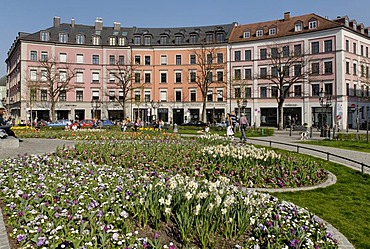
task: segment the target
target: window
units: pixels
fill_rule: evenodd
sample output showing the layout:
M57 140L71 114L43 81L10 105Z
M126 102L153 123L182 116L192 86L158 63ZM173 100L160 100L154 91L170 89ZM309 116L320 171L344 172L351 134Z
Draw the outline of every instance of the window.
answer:
M294 46L294 55L296 56L300 56L302 54L301 49L302 51L301 44L297 44L295 45Z
M42 101L47 101L47 90L42 90L40 91L41 95L40 97L42 98L40 98L41 100Z
M302 89L301 85L295 85L294 88L294 96L299 97L297 96L302 96Z
M49 32L45 31L42 31L41 34L41 41L49 41Z
M319 84L312 84L312 96L319 96L319 90L320 92L319 88Z
M350 84L348 83L346 83L346 96L349 96L350 94Z
M260 68L260 78L263 79L267 79L267 68Z
M277 78L278 76L278 71L276 66L273 66L271 69L271 76Z
M276 28L270 28L269 31L269 35L276 35Z
M182 81L182 73L180 72L175 72L175 83L181 83Z
M300 76L302 72L301 73L302 66L300 64L296 64L295 66L294 64L294 76Z
M109 64L111 65L115 65L115 55L110 55L109 58Z
M150 102L151 100L151 94L150 90L145 90L144 93L144 101L146 102Z
M178 45L183 43L182 40L183 42L183 37L181 36L176 36L175 39L175 44Z
M333 41L331 40L328 40L324 41L324 50L325 52L329 52L333 51Z
M161 36L160 40L160 44L163 45L167 45L167 43L168 37L166 36Z
M190 92L190 100L191 102L195 102L196 100L196 90L195 89L191 89Z
M222 64L223 62L223 53L217 53L217 62L218 64Z
M225 40L225 36L224 33L217 33L216 36L216 41L219 43L223 42Z
M275 59L278 58L278 48L271 48L271 58Z
M346 40L346 51L349 52L349 40Z
M217 89L217 101L222 102L223 100L223 90L221 89Z
M212 71L208 71L207 74L207 81L209 82L213 82L213 72Z
M356 54L357 54L357 44L355 43L353 43L353 53Z
M110 72L109 75L109 83L115 83L116 77L114 72Z
M241 51L234 51L234 60L237 61L241 61Z
M245 59L246 61L250 61L251 59L251 50L245 50Z
M365 69L364 65L361 65L361 77L365 77Z
M198 41L198 36L196 35L190 35L190 42L189 40L190 44L196 44Z
M213 100L213 91L212 90L208 90L207 95L207 101L212 102Z
M260 59L266 59L267 57L267 49L265 48L261 49L260 50Z
M76 63L82 64L83 62L84 64L84 58L83 54L77 54L76 57Z
M37 70L33 69L31 69L30 72L30 80L33 81L37 81Z
M99 83L100 79L100 77L99 72L92 72L92 83Z
M67 54L65 53L60 53L59 56L59 61L61 62L65 62L63 63L67 62Z
M361 56L364 56L364 46L362 45L361 44L360 51Z
M196 82L196 71L191 71L190 74L190 82L194 82L192 83Z
M263 31L264 30L260 29L256 31L256 36L259 37L263 36Z
M311 73L316 75L319 74L319 63L317 62L313 62L315 63L311 63Z
M331 83L325 83L325 84L324 86L326 95L333 95L333 84Z
M367 46L366 49L366 57L369 57L369 50Z
M271 86L271 97L278 97L278 90L277 86Z
M217 71L217 81L219 82L223 82L224 81L223 72L224 71Z
M251 94L252 90L251 92L251 87L246 87L245 90L245 98L251 98Z
M196 64L196 55L192 54L191 56L190 54L190 64Z
M319 42L312 42L311 45L311 53L314 54L318 54L319 52Z
M136 83L140 83L141 79L141 73L139 72L135 72L134 75L134 82Z
M240 87L235 87L234 90L234 98L241 98L241 91Z
M139 55L135 55L134 57L134 61L136 65L140 65L141 63L141 57Z
M45 82L48 80L48 74L47 70L41 70L41 74L40 81Z
M357 86L358 85L354 84L353 92L353 96L357 96Z
M145 36L144 39L144 45L148 45L146 46L151 45L151 37L149 36Z
M252 69L250 68L246 68L244 74L245 72L244 77L244 79L249 80L253 79L252 78Z
M176 55L175 62L176 60L176 65L181 65L181 55Z
M135 36L134 39L134 45L141 45L141 37L139 36Z
M160 77L160 83L166 83L167 81L167 73L165 72L161 72L160 75L161 79Z
M348 61L346 61L346 74L350 74L350 62Z
M37 51L31 51L30 54L30 60L33 61L37 61Z
M92 99L95 100L99 100L100 99L100 95L99 91L92 91Z
M210 52L208 55L207 53L207 64L212 64L213 62L213 56Z
M76 43L79 44L84 44L85 42L85 36L81 34L78 34L76 37Z
M117 38L115 37L109 37L109 45L112 46L116 46L116 44Z
M244 33L243 31L243 38L250 38L250 32L249 31L245 31Z
M109 91L109 100L110 102L114 102L115 100L115 92L116 91L113 90Z
M241 80L241 69L235 69L234 72L234 79L237 80Z
M134 93L134 98L135 102L140 102L141 101L141 97L140 90L135 90Z
M67 43L68 39L68 35L65 33L60 33L59 36L59 42L63 43Z
M67 80L67 72L63 70L62 70L60 71L59 72L59 82L66 82Z
M357 75L357 64L355 63L353 63L353 75Z
M283 92L284 92L286 97L290 97L291 95L290 90L289 92L289 88L286 84L284 87L283 85Z
M99 64L99 55L92 55L92 64L96 64L95 65Z
M125 43L125 38L123 37L119 37L118 40L118 45L120 46L124 46L126 42Z
M267 87L260 87L260 97L262 98L266 98L267 96Z
M161 65L167 65L167 56L165 55L161 55Z
M84 81L83 72L76 72L76 83L83 83Z
M302 31L302 23L296 23L295 26L295 31L297 32L298 31Z
M207 34L206 37L206 42L208 43L212 43L214 40L213 34Z
M309 29L312 29L317 28L317 21L315 20L311 21L309 23Z
M176 90L175 93L175 101L177 102L181 102L182 100L182 94L181 90Z
M146 56L144 57L145 63L145 65L150 65L150 60L151 60L150 56Z
M125 61L124 63L124 58L126 58L122 55L119 55L118 60L118 64L120 65L124 65Z
M284 77L289 77L290 73L290 70L289 66L283 66L283 71Z
M59 101L66 101L67 97L66 90L60 90L59 97Z
M98 36L94 36L93 35L92 40L93 45L100 45L100 37Z
M160 90L160 101L162 102L166 102L167 100L167 90Z
M83 101L83 91L81 90L76 90L76 101L80 102Z
M287 45L285 46L283 46L282 55L284 57L289 57L289 46Z
M144 82L146 83L150 83L151 81L151 74L149 73L144 73Z
M41 61L47 61L48 59L48 52L43 51L42 53L41 51Z

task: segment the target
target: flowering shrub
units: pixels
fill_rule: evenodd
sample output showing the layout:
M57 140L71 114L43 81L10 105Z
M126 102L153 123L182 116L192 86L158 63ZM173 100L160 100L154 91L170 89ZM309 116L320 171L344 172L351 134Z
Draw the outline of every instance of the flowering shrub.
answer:
M22 247L76 248L187 248L195 246L202 248L253 248L257 246L264 248L337 248L336 241L326 231L324 225L314 219L312 214L287 202L282 202L272 196L251 191L246 193L242 192L235 186L231 185L230 179L220 176L211 181L177 174L172 176L158 172L154 169L142 170L131 169L115 164L106 164L84 163L78 160L70 160L57 156L44 155L14 158L3 161L0 167L0 190L6 205L5 212L13 229L11 237L16 239ZM165 245L160 234L155 232L167 228L175 235ZM92 151L86 150L87 154L93 155ZM138 143L132 146L143 145Z

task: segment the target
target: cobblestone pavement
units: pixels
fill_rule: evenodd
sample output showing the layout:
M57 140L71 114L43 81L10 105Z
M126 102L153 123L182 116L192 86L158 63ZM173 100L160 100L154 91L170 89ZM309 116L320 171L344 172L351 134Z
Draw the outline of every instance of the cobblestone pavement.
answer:
M72 146L77 142L75 141L52 139L25 139L20 144L19 148L15 149L2 149L0 155L0 159L4 159L21 155L30 154L36 154L47 153L55 151L57 147L66 146ZM303 146L313 148L319 148L320 150L327 151L334 154L338 154L364 163L370 166L370 158L369 153L365 153L331 148L311 145L301 145ZM248 143L257 144L267 146L269 146L269 141L281 142L285 143L294 144L299 140L299 133L293 133L291 137L288 132L276 132L276 135L271 137L259 138L265 141L256 141L248 138ZM327 225L328 229L339 242L339 249L350 249L354 248L348 240L336 229L325 221L322 221ZM1 210L0 208L0 249L10 249L9 243ZM325 154L310 151L302 149L300 149L300 153L308 154L319 157L326 158ZM272 147L277 147L282 149L296 151L296 148L272 143ZM339 160L333 160L355 169L360 170L360 166L346 162L344 163ZM332 179L319 187L324 187L336 181ZM315 138L319 139L317 135L316 133Z

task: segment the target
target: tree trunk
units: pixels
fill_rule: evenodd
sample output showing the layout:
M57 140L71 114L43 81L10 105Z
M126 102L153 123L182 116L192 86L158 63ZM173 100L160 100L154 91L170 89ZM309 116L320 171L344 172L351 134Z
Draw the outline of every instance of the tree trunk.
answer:
M202 113L202 121L206 123L207 123L206 107L206 98L203 98L203 102Z
M56 115L55 110L55 103L52 102L50 106L51 111L51 115L50 120L53 122L55 118L55 113Z
M284 126L283 128L283 105L284 101L279 101L278 104L278 130L283 130Z

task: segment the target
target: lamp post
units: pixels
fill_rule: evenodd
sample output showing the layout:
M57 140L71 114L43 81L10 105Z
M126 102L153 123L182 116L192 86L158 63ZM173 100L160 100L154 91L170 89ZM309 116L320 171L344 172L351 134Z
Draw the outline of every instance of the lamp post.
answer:
M324 108L325 110L325 115L326 113L326 109L330 107L331 107L332 103L332 97L327 95L326 94L322 87L319 93L319 101L321 108L321 126L320 137L326 137L326 132L324 128Z
M153 118L154 119L156 115L155 114L155 109L159 107L160 105L160 101L154 102L152 99L150 102L150 105L153 110L152 114L153 113L151 117L151 118L153 122Z
M102 103L99 99L92 99L91 101L91 105L93 112L94 119L97 119L97 110L101 107Z

